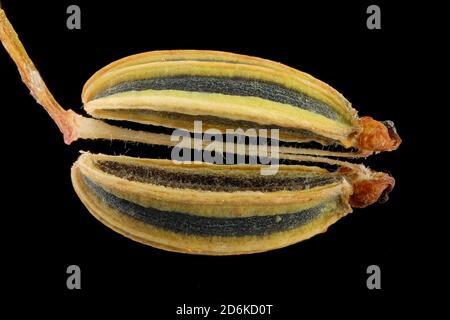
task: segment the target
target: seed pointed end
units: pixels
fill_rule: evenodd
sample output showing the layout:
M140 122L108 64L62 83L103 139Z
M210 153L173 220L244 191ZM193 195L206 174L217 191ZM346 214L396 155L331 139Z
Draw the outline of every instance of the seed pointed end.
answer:
M370 117L362 117L360 120L360 124L362 128L362 131L357 138L359 148L366 150L377 151L392 151L397 149L401 143L401 139L397 133L396 129L392 121L377 121Z
M363 208L377 202L384 203L389 199L389 194L393 189L395 185L395 179L388 174L381 172L375 172L369 169L361 167L361 171L356 171L352 169L344 167L340 167L340 172L346 174L351 181L353 191L349 201L350 205L355 208Z

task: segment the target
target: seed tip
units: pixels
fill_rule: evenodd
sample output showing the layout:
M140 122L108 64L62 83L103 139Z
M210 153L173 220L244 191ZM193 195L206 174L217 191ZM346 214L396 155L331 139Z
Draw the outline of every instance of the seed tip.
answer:
M392 151L398 148L401 143L401 139L397 133L396 129L393 122L389 120L385 121L377 121L370 117L362 117L360 120L360 124L362 128L362 132L358 135L357 140L358 147L364 150L379 151Z

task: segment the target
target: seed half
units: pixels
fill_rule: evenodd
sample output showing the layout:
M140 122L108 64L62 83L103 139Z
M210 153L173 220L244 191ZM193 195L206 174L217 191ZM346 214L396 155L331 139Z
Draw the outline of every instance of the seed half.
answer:
M192 131L192 117L202 117L206 126L224 129L220 124L221 119L233 128L237 128L241 122L247 122L254 127L277 128L281 129L281 139L288 141L310 141L312 135L325 144L331 140L347 147L351 147L353 136L360 131L356 113L337 91L304 73L270 62L255 60L244 56L225 54L229 57L233 56L234 60L219 59L214 60L205 53L187 51L183 60L166 60L169 54L157 53L149 53L147 63L124 63L105 68L107 71L97 73L86 85L83 92L83 101L87 112L95 117L103 119L125 120L176 128L182 128ZM172 120L176 114L177 121ZM136 58L130 57L131 62Z
M281 166L279 175L260 177L259 172L261 166L241 165L222 166L205 164L177 165L168 160L140 159L118 156L95 155L85 152L76 162L72 170L72 180L78 195L94 216L115 230L140 242L176 251L204 254L229 254L259 252L292 244L324 231L328 226L352 210L348 203L353 189L343 174L330 172L316 167L296 166Z

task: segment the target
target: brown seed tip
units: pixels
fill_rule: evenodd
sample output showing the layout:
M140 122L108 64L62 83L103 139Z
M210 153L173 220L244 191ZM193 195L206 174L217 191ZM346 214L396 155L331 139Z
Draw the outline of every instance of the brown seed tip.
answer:
M395 183L395 179L386 173L378 172L374 172L368 169L366 169L364 173L360 172L359 173L350 171L346 168L341 168L340 171L348 174L348 176L352 182L353 193L350 197L350 206L358 208L364 208L376 202L384 203L388 200L388 196L394 187Z
M401 142L401 139L397 133L393 122L388 120L388 121L379 122L370 117L362 117L360 120L360 124L362 128L362 131L357 138L359 148L366 150L377 151L391 151L397 149Z

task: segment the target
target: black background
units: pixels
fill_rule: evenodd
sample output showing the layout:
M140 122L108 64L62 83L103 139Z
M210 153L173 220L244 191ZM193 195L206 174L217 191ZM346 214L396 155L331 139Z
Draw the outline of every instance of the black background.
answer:
M398 180L389 202L358 210L334 225L325 233L302 243L275 251L247 256L217 257L183 255L154 249L129 240L103 226L88 213L72 189L69 170L80 149L97 151L98 143L78 142L66 147L57 128L29 94L7 54L0 48L0 69L2 124L3 201L2 222L4 239L2 265L7 267L8 295L26 301L47 300L38 307L49 312L54 304L71 306L74 311L86 303L99 304L100 298L107 298L109 310L121 309L144 311L149 319L157 313L175 319L175 307L184 304L217 306L221 304L275 304L273 318L299 317L306 312L367 316L414 310L415 296L425 293L418 288L425 281L421 269L425 259L419 255L422 250L415 227L422 204L416 201L418 192L411 171L420 159L411 157L420 140L413 116L419 106L405 99L405 93L413 91L409 60L418 37L417 25L407 23L412 16L405 6L394 6L381 1L334 5L323 2L290 4L279 2L269 4L228 2L162 3L127 0L118 3L95 1L41 1L30 3L3 0L2 4L16 30L51 91L62 106L81 112L80 94L83 84L96 70L117 59L139 52L166 49L214 49L257 56L281 62L311 74L335 87L350 100L361 115L369 115L380 120L393 119L404 142L398 151L374 156L365 163L378 170L387 170ZM72 264L80 265L82 272L82 290L69 291L66 287L66 267ZM373 3L380 5L382 12L382 30L366 29L366 7ZM380 265L382 273L382 290L367 290L366 285L366 267L372 264ZM66 9L71 3L81 6L82 30L66 29ZM109 146L104 142L102 152Z

